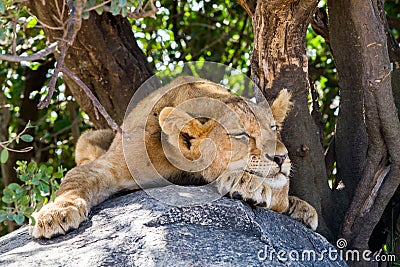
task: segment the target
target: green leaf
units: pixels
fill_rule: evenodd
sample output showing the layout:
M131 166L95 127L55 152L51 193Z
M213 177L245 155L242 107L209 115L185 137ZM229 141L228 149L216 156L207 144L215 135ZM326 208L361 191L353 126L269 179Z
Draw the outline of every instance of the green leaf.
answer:
M33 141L33 137L32 136L28 134L25 134L20 137L24 142L28 142L28 143Z
M118 6L119 5L121 7L125 7L127 2L126 0L119 0Z
M90 8L95 6L97 3L97 1L95 0L88 0L86 4L86 8Z
M56 172L58 173L54 173L53 176L54 178L58 178L58 179L63 177L63 173L61 172Z
M7 162L9 155L9 153L7 149L3 149L0 155L0 162L3 164Z
M23 214L19 213L18 214L14 214L13 216L13 220L18 224L20 225L24 223L25 217L24 218Z
M24 214L26 217L30 217L30 215L34 212L34 208L33 207L29 207L28 209L27 207L24 213Z
M34 173L35 169L37 168L37 164L36 163L32 161L32 162L29 163L27 168L27 172L30 173Z
M20 190L20 185L16 183L12 183L7 186L10 190L17 191L19 188Z
M4 222L2 221L6 220L7 216L7 212L3 210L0 210L0 222Z
M43 206L43 204L41 203L37 203L36 210L37 211L39 211Z
M7 187L4 189L3 190L3 195L8 197L12 197L15 193L15 192Z
M39 63L35 62L31 62L29 66L30 69L36 71L34 70L38 70L38 68L42 65Z
M30 202L30 197L27 195L26 195L22 197L20 204L22 206L28 206Z
M90 17L90 12L83 12L82 14L82 18L86 20L87 19Z
M35 201L41 203L44 201L44 197L40 195L42 194L41 193L39 189L37 188L34 189L35 195Z
M39 183L39 188L42 193L42 195L48 195L50 193L50 189L48 185L43 183L41 183L40 185Z
M13 200L15 201L21 199L25 194L25 192L20 192L18 193L13 196Z
M5 41L7 40L7 36L8 30L4 27L2 28L0 28L0 40L4 42Z
M49 177L44 174L42 174L42 176L40 180L41 182L45 184L49 184Z
M23 174L19 175L18 177L21 181L26 182L29 180L29 177Z
M47 170L47 166L45 164L41 164L39 168L39 172L43 174L45 174L46 170Z
M115 16L119 14L121 10L121 7L119 6L119 2L118 0L114 0L111 2L110 11L112 14L113 15Z
M122 8L121 13L122 17L127 17L127 8Z
M25 194L26 192L26 188L22 186L19 187L19 188L14 191L18 194Z
M31 17L28 22L26 26L28 28L33 28L37 25L37 21L36 18L32 17Z
M3 196L2 199L3 202L7 204L9 204L13 202L12 197L7 196Z
M47 167L45 174L46 172L46 176L51 177L53 172L53 168L54 167L51 166Z
M5 8L4 4L2 0L0 0L0 14L4 14L5 12Z
M37 223L36 222L33 216L27 216L30 220L30 225L33 226Z
M26 168L27 162L25 161L17 161L16 164L18 166L18 170L19 168L24 169Z
M52 189L58 190L60 186L58 181L54 179L51 180L51 186L54 188Z
M103 11L104 11L104 7L102 6L99 7L94 10L96 11L98 15L102 15Z
M53 191L50 198L52 202L53 201L54 201L56 197L56 193L57 192Z
M41 175L39 174L35 174L32 179L32 184L35 185L39 185L40 182L39 182Z

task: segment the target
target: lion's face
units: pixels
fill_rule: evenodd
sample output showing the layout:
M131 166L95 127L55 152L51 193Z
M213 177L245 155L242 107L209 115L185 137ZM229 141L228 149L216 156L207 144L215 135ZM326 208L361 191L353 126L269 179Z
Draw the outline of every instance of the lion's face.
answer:
M239 170L260 177L273 188L279 188L287 184L291 166L290 160L288 157L286 148L279 139L279 130L286 116L292 105L290 101L290 94L284 89L271 106L272 113L263 105L257 105L248 100L236 96L228 97L223 110L216 110L213 114L212 118L196 117L195 106L188 113L185 109L166 107L160 112L159 121L167 145L164 145L164 152L166 149L170 160L175 162L186 161L182 166L188 166L188 162L197 162L196 166L188 171L199 171L207 182L211 182L227 171L235 171Z

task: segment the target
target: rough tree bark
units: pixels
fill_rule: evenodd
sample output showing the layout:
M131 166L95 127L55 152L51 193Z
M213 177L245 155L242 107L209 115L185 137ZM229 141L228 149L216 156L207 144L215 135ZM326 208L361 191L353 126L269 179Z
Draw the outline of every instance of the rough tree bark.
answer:
M106 110L117 123L121 124L128 104L136 89L148 78L153 74L144 54L137 44L130 25L127 19L106 13L100 16L91 11L90 19L84 20L73 45L69 48L65 64L70 69L92 90ZM88 114L96 128L107 128L108 124L101 115L97 119L92 103L79 86L69 79L65 78L65 82L82 109ZM55 19L57 15L55 1L33 1L29 1L29 6L39 20L52 27L60 26ZM46 36L53 42L62 36L62 31L45 28ZM58 6L62 7L62 1L58 0Z
M293 174L291 181L291 192L295 195L299 196L306 200L316 208L319 215L319 226L318 231L330 239L331 235L325 221L331 210L322 210L321 205L327 208L330 204L329 199L330 194L327 179L324 162L323 148L320 139L322 133L311 117L308 110L307 98L310 88L308 77L308 62L306 54L306 34L310 19L319 1L313 0L250 1L240 0L239 2L252 17L253 26L255 39L251 65L253 82L261 89L268 100L273 99L281 89L287 88L291 92L294 103L294 107L286 121L282 137L289 151L289 155L294 165Z
M386 206L400 183L399 163L400 147L400 125L393 97L391 83L391 73L385 28L382 0L356 0L352 1L340 0L328 1L331 45L340 80L341 94L340 112L344 115L339 117L337 136L353 138L355 143L347 143L337 147L336 153L342 153L348 149L345 145L353 146L347 151L353 155L348 162L342 162L338 168L349 170L345 177L341 177L350 187L347 192L349 199L353 198L344 217L341 229L340 236L345 238L351 248L368 249L368 241ZM364 112L364 119L357 117L346 118L344 113L352 108ZM359 146L365 139L367 143L364 148ZM351 53L345 52L352 48ZM351 101L354 106L349 105Z
M385 30L388 41L388 48L390 61L392 65L392 82L391 80L393 94L399 117L400 117L400 49L398 41L394 37L391 32L390 28L393 27L396 29L399 29L399 25L394 23L390 23L390 18L388 18L388 22L385 26ZM400 229L400 209L397 208L394 215L391 211L394 217L393 216L392 220L396 220L395 227L396 235L388 235L387 244L395 244L394 250L395 254L398 259L400 258L400 240L396 237ZM382 14L386 17L384 13Z
M338 76L341 100L336 128L335 139L335 148L337 172L337 180L344 184L344 188L340 190L335 190L333 194L336 202L340 203L335 210L336 216L330 225L337 237L346 212L354 195L355 190L362 175L362 171L364 167L367 150L367 134L364 123L363 104L363 78L360 74L363 67L357 38L354 36L349 36L349 32L354 28L353 22L348 19L350 15L349 4L342 5L347 1L329 1L329 26L330 40L336 66L338 70ZM353 61L355 64L348 64Z

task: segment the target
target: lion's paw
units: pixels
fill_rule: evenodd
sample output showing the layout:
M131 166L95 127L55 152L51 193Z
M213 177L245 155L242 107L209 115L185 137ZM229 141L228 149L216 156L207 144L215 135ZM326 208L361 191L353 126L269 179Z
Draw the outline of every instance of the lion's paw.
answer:
M32 214L35 220L35 225L30 226L29 232L33 237L38 238L51 238L60 235L64 235L70 230L78 228L81 222L85 220L87 216L87 211L88 211L86 202L82 199L68 200L70 199L58 199L54 202L48 203L47 205L43 206L41 210Z
M315 231L317 229L318 225L318 215L314 207L312 207L309 203L294 196L289 196L289 207L286 213L292 218L303 223L305 225Z
M270 206L272 197L272 191L270 187L266 184L261 181L257 176L251 175L246 172L233 172L220 177L219 184L219 192L225 195L228 194L230 198L242 200L250 205L268 208Z

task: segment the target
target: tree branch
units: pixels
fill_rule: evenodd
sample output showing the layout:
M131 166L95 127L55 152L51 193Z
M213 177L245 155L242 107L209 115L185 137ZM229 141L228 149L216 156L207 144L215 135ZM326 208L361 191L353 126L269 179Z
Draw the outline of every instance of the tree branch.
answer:
M384 29L383 2L376 0L367 5L362 1L355 1L352 7L355 11L353 21L355 22L354 29L357 34L363 33L364 38L359 38L360 53L364 64L360 74L364 81L363 88L365 108L365 120L368 137L368 153L363 175L358 185L351 204L344 219L342 235L350 242L350 246L358 249L367 248L368 241L386 206L400 183L400 138L398 134L400 130L400 124L392 93L390 74L390 64L388 52L386 35ZM389 155L393 159L389 170L387 163Z
M106 119L108 124L112 129L122 133L122 129L119 126L111 117L107 112L105 109L94 95L90 89L75 75L72 71L65 66L63 66L62 71L63 73L69 77L82 88L92 102L95 109L102 114L102 116Z
M48 85L49 91L45 98L39 103L38 108L41 109L48 107L51 99L56 89L56 85L59 74L64 65L64 61L69 47L73 44L77 33L80 30L82 21L82 13L84 5L80 0L76 1L75 8L73 5L73 1L69 0L66 2L70 9L70 14L68 22L66 31L65 31L62 39L58 43L58 45L60 52L57 60L56 67L53 72L53 75ZM83 2L86 3L86 1Z
M329 145L324 154L325 158L325 163L327 176L329 177L329 176L332 172L334 169L334 164L336 160L336 153L335 140L335 136L333 136L332 140ZM337 185L339 181L336 181L335 184L332 189L335 190Z
M400 31L400 20L399 18L391 17L387 17L387 21L391 29L392 28L393 28L399 31Z
M322 8L317 8L315 13L311 21L311 24L312 28L315 32L317 34L323 37L324 38L326 43L330 50L329 29L327 12Z
M239 3L245 10L251 18L253 17L257 3L257 0L238 0Z
M383 167L377 171L373 180L377 182L374 184L370 194L368 195L366 200L363 204L361 208L360 214L362 216L366 215L366 213L370 212L372 207L376 200L378 194L381 189L383 183L391 168L391 165Z
M55 52L57 48L59 42L55 42L50 45L46 48L36 53L32 54L28 56L9 55L7 54L0 54L0 60L2 60L12 62L32 61L43 60L47 56Z

